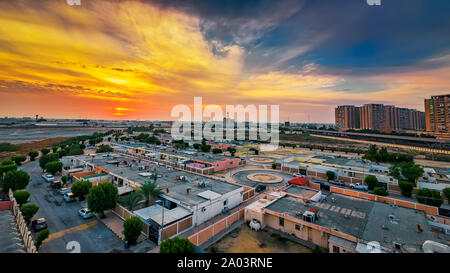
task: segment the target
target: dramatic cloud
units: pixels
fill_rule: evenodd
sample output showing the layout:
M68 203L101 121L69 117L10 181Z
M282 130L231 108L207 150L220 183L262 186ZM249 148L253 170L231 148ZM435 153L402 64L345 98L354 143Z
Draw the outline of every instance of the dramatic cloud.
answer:
M450 19L446 12L450 7L449 1L417 1L413 4L406 0L384 1L382 6L368 6L365 1L303 0L272 1L268 0L227 1L113 0L82 1L82 6L68 6L65 0L51 1L0 1L0 115L17 116L32 116L37 113L45 116L140 119L170 119L170 109L177 104L192 105L194 96L202 96L206 104L280 104L281 120L333 122L333 108L338 104L379 102L423 109L423 99L435 94L448 93L450 65Z

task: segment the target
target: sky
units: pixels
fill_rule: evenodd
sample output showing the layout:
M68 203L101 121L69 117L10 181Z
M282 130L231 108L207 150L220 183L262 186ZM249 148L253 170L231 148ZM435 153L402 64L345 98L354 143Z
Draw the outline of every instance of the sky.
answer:
M280 105L280 121L334 123L334 108L338 105L349 104L382 103L423 110L425 98L450 92L450 0L381 0L381 6L370 6L363 0L271 0L219 1L185 0L181 1L161 0L150 1L82 0L80 6L69 6L66 0L0 0L0 116L18 117L39 115L50 118L172 120L171 111L175 105L193 106L195 96L201 96L205 105Z

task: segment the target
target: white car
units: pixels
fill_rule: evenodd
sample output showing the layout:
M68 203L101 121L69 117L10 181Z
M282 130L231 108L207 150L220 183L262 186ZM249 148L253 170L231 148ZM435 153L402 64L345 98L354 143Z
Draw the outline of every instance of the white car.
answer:
M306 176L299 173L297 173L292 175L295 177L304 177Z
M84 208L80 210L79 209L79 214L82 218L86 219L90 218L94 216L92 212L92 210L91 212L88 208Z
M368 186L364 185L362 185L359 183L352 184L354 183L350 184L350 186L352 189L356 189L366 191L368 190Z
M46 173L45 172L42 176L47 182L51 182L55 180L54 176L50 174Z
M75 199L73 193L69 192L63 195L65 196L63 197L65 201L66 202L68 203L74 201Z

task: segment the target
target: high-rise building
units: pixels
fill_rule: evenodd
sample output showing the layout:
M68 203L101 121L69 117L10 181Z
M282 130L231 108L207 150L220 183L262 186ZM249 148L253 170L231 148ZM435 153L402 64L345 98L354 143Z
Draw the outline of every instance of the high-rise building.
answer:
M398 108L393 105L373 104L366 104L360 107L352 105L345 105L336 107L335 112L335 123L337 127L345 129L362 129L377 130L387 132L402 130L425 130L425 113L417 110L405 108Z
M385 109L383 104L366 104L361 107L360 114L360 120L361 124L360 128L363 129L377 130L381 130L382 128L385 124Z
M338 106L335 110L335 123L336 127L347 129L358 129L360 126L360 107L356 107L352 105L344 105L342 106Z
M450 134L450 95L440 95L438 96L432 96L431 99L425 99L425 109L426 129L427 131L436 133L445 134Z

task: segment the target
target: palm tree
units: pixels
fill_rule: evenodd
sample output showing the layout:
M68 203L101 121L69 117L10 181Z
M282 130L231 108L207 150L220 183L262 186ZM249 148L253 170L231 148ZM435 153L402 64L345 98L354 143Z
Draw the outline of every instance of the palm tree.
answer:
M150 199L156 199L162 192L161 190L157 188L156 180L155 178L155 182L148 181L140 187L140 192L146 201L146 206L148 206L150 201Z
M140 201L141 201L143 197L141 193L139 192L133 192L121 198L120 203L124 206L129 210L132 211L134 207L136 207L139 202Z

